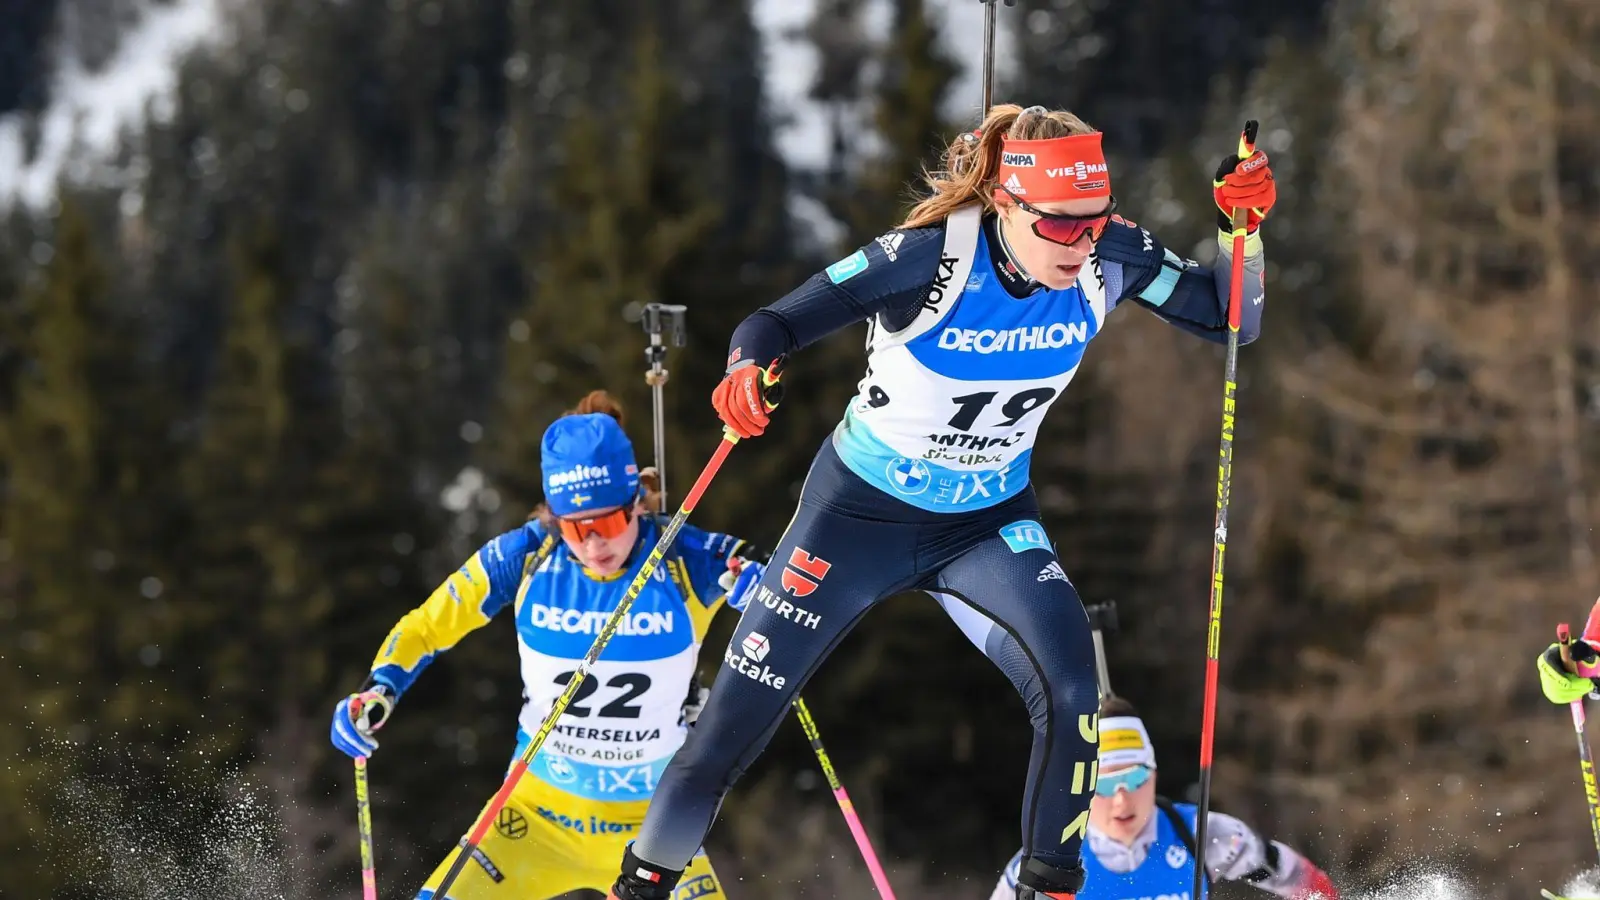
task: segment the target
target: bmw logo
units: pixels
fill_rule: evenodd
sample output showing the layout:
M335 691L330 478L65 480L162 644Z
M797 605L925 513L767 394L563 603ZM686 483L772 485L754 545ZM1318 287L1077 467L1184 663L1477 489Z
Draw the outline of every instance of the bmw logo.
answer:
M569 784L577 780L577 774L568 761L560 757L547 757L546 768L554 781L563 784Z
M890 462L887 468L887 477L893 488L904 495L916 495L926 490L931 482L931 474L926 463L921 460L899 457Z

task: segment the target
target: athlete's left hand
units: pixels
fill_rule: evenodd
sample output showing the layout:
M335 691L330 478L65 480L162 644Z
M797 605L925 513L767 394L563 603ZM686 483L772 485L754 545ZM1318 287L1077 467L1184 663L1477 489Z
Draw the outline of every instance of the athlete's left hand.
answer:
M1234 207L1248 209L1246 228L1248 233L1254 233L1276 203L1276 188L1267 155L1242 135L1237 152L1223 159L1218 168L1213 184L1214 200L1219 209L1218 227L1225 233L1232 233L1231 217Z
M1550 702L1561 705L1581 700L1600 687L1592 678L1569 672L1566 668L1560 652L1560 644L1553 643L1536 659L1536 666L1540 677L1542 690ZM1573 640L1569 646L1569 654L1576 664L1593 664L1600 656L1585 640Z
M724 589L727 605L734 610L743 611L754 593L756 587L764 573L765 565L759 562L738 557L728 559L728 569L719 578L719 585Z

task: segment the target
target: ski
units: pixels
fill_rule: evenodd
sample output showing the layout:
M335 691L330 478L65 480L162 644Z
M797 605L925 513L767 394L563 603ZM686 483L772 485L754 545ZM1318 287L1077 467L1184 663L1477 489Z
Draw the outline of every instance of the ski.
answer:
M1540 893L1545 900L1568 900L1568 898L1564 898L1546 889L1541 889Z

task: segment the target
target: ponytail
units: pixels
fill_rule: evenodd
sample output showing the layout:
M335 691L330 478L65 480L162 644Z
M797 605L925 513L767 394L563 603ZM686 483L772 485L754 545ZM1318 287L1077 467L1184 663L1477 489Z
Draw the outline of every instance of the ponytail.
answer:
M585 395L574 408L563 415L573 415L602 414L608 415L617 421L619 425L625 425L624 411L622 405L606 391L602 389L596 389Z

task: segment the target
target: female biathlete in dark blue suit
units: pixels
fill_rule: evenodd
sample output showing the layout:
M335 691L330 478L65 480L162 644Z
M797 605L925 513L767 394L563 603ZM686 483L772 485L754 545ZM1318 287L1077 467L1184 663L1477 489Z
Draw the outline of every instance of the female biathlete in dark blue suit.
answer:
M1230 239L1215 270L1181 260L1142 228L1116 218L1101 136L1068 112L996 106L977 131L960 137L947 152L947 171L930 179L933 191L908 220L742 322L732 338L728 373L713 398L722 422L744 438L761 434L769 419L762 389L777 380L777 360L850 324L869 321L868 371L842 420L813 463L797 511L740 622L699 723L664 772L641 830L627 852L612 896L621 900L665 900L705 837L727 790L763 750L801 687L862 615L891 593L919 589L964 602L988 616L1015 640L992 643L992 656L1028 702L1035 735L1021 815L1024 858L1018 878L1020 898L1070 898L1084 881L1079 855L1095 784L1098 692L1087 616L1042 527L1027 468L1039 423L1075 374L1086 346L1118 303L1134 303L1203 338L1226 340ZM1220 207L1251 207L1241 343L1259 334L1263 259L1256 227L1276 198L1265 157L1225 159L1214 190Z

